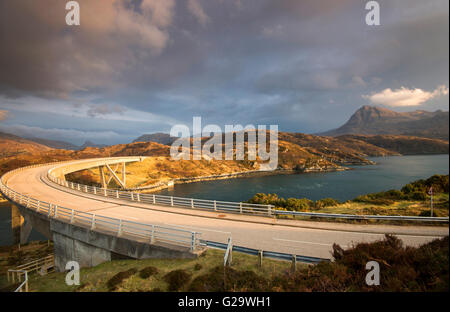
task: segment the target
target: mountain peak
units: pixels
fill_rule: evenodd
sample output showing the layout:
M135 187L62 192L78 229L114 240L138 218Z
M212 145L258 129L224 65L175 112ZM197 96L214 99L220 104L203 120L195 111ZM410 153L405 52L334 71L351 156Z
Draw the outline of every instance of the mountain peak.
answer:
M344 125L339 128L322 133L319 135L331 136L335 136L347 134L353 134L372 135L381 134L404 135L444 139L448 141L449 133L449 128L448 124L449 116L449 112L444 112L440 110L435 112L431 112L423 110L419 110L408 112L396 112L385 108L374 106L364 105L356 111Z

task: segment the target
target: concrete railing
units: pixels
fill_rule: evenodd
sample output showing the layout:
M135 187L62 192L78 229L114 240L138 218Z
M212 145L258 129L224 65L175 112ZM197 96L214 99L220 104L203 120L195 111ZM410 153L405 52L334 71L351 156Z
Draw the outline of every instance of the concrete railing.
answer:
M311 212L283 211L282 210L274 210L275 215L300 216L304 217L327 218L347 219L358 220L379 220L402 221L408 221L431 222L440 222L449 223L449 217L431 217L411 216L407 216L383 215L366 215L344 214L321 213Z
M155 205L159 205L186 208L207 210L221 212L273 216L273 206L238 202L233 202L187 198L150 194L146 194L128 191L113 189L109 189L75 183L76 182L71 182L55 177L50 169L48 172L47 177L50 181L64 187L81 192L95 195L105 197Z
M163 226L136 222L103 216L92 213L84 212L43 201L18 193L5 185L6 178L17 172L30 168L37 167L40 165L32 165L34 166L25 167L14 170L7 173L0 179L0 192L10 201L41 214L49 218L89 228L93 230L131 239L141 241L145 241L149 243L162 242L184 246L188 246L193 251L199 247L199 242L201 233L168 226Z

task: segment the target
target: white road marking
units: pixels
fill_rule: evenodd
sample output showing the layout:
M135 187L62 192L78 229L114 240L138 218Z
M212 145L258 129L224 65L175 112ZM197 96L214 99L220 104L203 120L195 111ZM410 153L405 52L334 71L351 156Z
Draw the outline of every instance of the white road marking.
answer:
M427 238L441 238L445 236L434 236L418 235L408 235L398 234L400 235L393 234L396 236L402 236L406 238L409 237Z
M326 246L332 246L333 244L318 243L312 242L303 241L293 240L277 238L273 238L273 240L281 241L292 242L306 244L310 244ZM348 244L347 246L344 247L348 247Z
M165 225L176 227L191 229L198 229L204 231L216 232L218 233L231 234L231 232L222 231L216 230L207 229L193 226L184 226L171 224L163 223Z

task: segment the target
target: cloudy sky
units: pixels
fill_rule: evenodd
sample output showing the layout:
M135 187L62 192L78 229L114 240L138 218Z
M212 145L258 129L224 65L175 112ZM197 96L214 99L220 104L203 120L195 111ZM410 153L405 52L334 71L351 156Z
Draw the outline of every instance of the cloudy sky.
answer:
M399 111L448 109L449 63L449 0L379 0L381 26L368 26L365 22L367 1L351 0L80 0L80 26L68 26L65 21L67 0L2 0L0 6L0 131L22 135L64 140L80 145L86 140L110 144L127 142L144 133L168 132L174 124L192 124L192 116L202 116L203 124L214 123L222 127L226 124L278 124L280 130L313 133L341 126L361 105L378 105Z

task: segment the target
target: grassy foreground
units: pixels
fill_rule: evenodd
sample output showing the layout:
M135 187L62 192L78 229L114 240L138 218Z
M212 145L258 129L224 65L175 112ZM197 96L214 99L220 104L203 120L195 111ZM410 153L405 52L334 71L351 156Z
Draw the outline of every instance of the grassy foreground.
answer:
M402 241L393 236L388 235L382 240L370 243L360 243L346 250L337 245L332 246L334 261L321 263L317 265L298 265L296 271L292 271L290 263L265 259L260 269L256 257L234 252L232 267L223 269L223 251L209 249L203 256L193 260L176 259L121 260L108 262L92 268L81 269L81 286L66 286L65 281L65 273L52 273L45 276L32 275L30 281L30 290L46 292L51 291L92 291L96 292L115 291L139 291L143 292L154 291L315 291L324 292L373 291L449 291L449 243L448 236L423 245L417 248L403 246ZM368 286L365 282L367 271L365 267L368 261L377 261L380 266L380 286Z
M197 259L158 259L136 260L118 260L104 263L92 268L85 268L81 269L79 286L68 286L65 282L65 273L51 273L45 276L33 274L30 279L30 291L45 292L61 292L84 291L97 292L120 291L141 291L145 292L154 291L184 291L189 290L190 282L206 274L216 267L223 266L224 251L209 249L206 253ZM263 266L259 268L257 257L234 252L232 268L253 276L260 278L274 276L280 273L290 270L291 264L287 262L264 259ZM307 265L297 264L299 268Z

